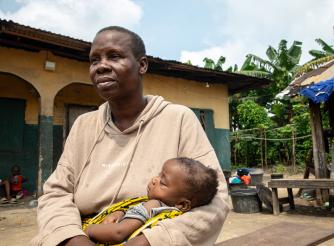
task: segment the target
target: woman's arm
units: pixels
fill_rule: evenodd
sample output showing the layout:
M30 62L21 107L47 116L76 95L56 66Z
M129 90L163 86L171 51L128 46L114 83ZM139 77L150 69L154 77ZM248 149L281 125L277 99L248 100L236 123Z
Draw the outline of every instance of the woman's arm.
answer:
M77 245L84 246L95 246L96 244L88 239L86 236L82 236L76 236L72 238L66 240L59 245L62 246L79 246Z
M43 195L38 199L37 218L39 229L38 237L34 239L38 245L57 245L63 242L69 243L78 240L84 240L88 243L88 239L82 229L82 225L80 212L74 200L74 185L76 181L81 162L78 161L78 152L82 151L79 156L86 154L85 149L78 149L77 147L79 142L83 142L82 135L82 126L79 126L80 116L75 122L66 141L64 149L56 169L47 180L43 187ZM90 139L85 139L86 142L93 143ZM65 241L70 238L72 240Z
M43 189L45 194L38 199L37 217L39 228L39 243L42 245L57 245L67 239L80 235L85 236L85 235L82 229L80 213L73 201L73 173L71 169L63 163L59 163L56 169L44 185Z

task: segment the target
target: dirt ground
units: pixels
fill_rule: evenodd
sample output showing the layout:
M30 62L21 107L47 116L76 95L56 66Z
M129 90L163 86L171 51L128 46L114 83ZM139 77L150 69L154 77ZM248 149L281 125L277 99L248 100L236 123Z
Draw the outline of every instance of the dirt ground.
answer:
M315 207L313 201L308 201L295 197L296 209L291 211L287 206L284 207L284 211L278 216L272 215L269 210L264 209L262 212L249 214L235 213L232 209L226 220L222 231L217 241L218 242L224 241L236 237L241 236L254 231L282 221L320 226L324 228L334 228L334 212L331 212L321 207ZM25 198L20 204L12 205L0 205L0 246L25 246L28 242L37 232L36 213L36 208L29 207L29 200L32 198ZM322 246L334 246L334 239L320 244ZM279 189L281 195L284 195L284 189ZM298 193L296 188L294 194Z

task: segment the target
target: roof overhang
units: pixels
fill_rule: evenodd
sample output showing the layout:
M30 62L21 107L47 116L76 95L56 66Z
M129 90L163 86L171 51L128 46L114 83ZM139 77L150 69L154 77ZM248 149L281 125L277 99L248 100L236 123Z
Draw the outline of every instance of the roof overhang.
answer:
M27 26L10 21L2 20L0 18L0 45L15 48L38 52L42 50L46 50L50 51L54 54L60 56L87 62L90 61L88 57L91 43L85 41ZM248 76L235 73L225 72L208 69L181 63L176 61L170 61L148 56L149 64L148 72L165 76L181 78L196 81L201 83L220 84L225 84L228 86L229 94L233 94L252 89L263 87L273 82L267 79Z
M305 73L298 77L293 80L280 94L287 96L293 97L299 95L299 92L303 89L310 86L315 85L334 78L334 60L331 60L325 64L320 67L309 72Z

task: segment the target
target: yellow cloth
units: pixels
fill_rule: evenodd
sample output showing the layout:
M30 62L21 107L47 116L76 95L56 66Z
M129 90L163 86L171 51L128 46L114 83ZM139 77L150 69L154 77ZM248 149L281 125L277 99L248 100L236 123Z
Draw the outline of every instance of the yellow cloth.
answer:
M138 204L144 202L148 201L148 197L145 196L129 199L124 200L115 204L109 206L102 210L100 213L93 217L87 217L82 219L82 227L84 231L88 225L94 224L98 224L102 223L106 216L116 211L122 211L126 212L129 208ZM146 223L144 224L134 232L131 235L127 240L128 240L140 234L144 229L153 227L160 221L166 219L170 219L182 214L181 211L174 210L172 211L163 211L157 215L146 221ZM123 243L114 245L112 246L122 246ZM106 244L96 244L99 246L106 246Z

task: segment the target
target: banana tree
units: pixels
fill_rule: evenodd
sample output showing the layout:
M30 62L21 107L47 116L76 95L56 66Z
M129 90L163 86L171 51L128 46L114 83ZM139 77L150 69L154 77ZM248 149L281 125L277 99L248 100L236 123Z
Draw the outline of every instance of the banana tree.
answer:
M206 57L203 59L204 63L204 68L212 69L214 70L223 71L222 65L225 63L226 59L224 56L220 56L216 63L211 59Z
M264 59L255 55L251 54L247 55L244 63L240 70L240 73L261 77L265 77L274 80L277 94L281 90L285 88L291 81L295 72L298 68L302 52L301 48L302 42L294 41L290 48L287 48L287 40L281 40L278 49L276 49L271 46L267 49L266 54L268 59Z

